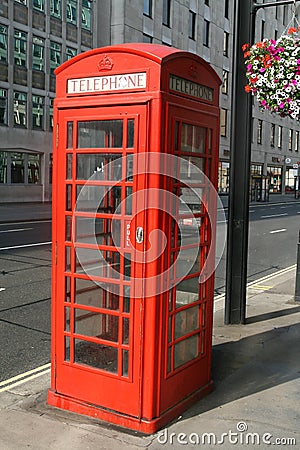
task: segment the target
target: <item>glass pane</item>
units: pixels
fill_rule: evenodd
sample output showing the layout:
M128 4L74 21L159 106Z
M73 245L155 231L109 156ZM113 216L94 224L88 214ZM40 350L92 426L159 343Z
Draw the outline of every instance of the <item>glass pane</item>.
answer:
M68 337L63 338L65 339L65 353L64 360L66 361L70 361L70 338Z
M182 123L181 136L181 144L180 151L190 152L205 153L205 148L206 128L184 123Z
M20 153L14 153L11 153L11 182L14 183L24 183L24 154Z
M84 217L76 217L76 242L103 245L113 245L112 236L111 226L112 222L111 219L94 218Z
M128 318L123 318L123 340L122 338L123 344L129 344L129 323L130 323Z
M103 314L90 311L75 309L75 333L86 336L91 336L114 342L118 342L118 335L119 317L107 314Z
M68 307L63 309L65 310L65 326L64 328L66 332L70 332L70 308Z
M71 269L71 249L70 247L66 247L65 252L65 265L66 271L70 271Z
M41 129L43 128L44 116L44 98L40 96L34 95L32 97L32 124L33 128L37 128Z
M204 158L194 157L185 157L180 159L180 180L184 180L193 181L199 183L203 183L204 180L202 176L202 172L205 173L205 160Z
M124 286L124 300L123 311L129 313L130 311L130 286Z
M133 188L131 187L126 187L126 200L125 205L126 203L125 210L125 214L128 215L132 215L132 198Z
M122 148L123 126L123 120L105 120L103 121L92 121L78 122L78 148Z
M40 183L40 155L34 155L28 154L28 183L31 184L36 184Z
M69 149L73 148L73 122L68 122L67 127L67 148Z
M127 137L127 148L133 148L134 146L134 121L133 119L129 119L127 123L128 128Z
M81 274L86 274L91 278L95 277L99 277L119 279L120 277L120 254L116 252L105 251L101 251L97 249L83 248L78 248L77 246L76 251L77 258L76 267L76 273Z
M67 180L73 179L72 178L72 154L67 154L67 172L66 176Z
M122 351L123 359L123 366L122 375L126 377L128 377L128 363L129 355L129 351L125 350Z
M66 190L67 190L66 195L66 209L67 211L71 211L72 207L72 185L67 185Z
M70 216L66 216L66 241L71 241L71 231L72 217Z
M176 307L178 308L184 305L189 304L195 302L199 300L199 281L198 277L194 277L185 280L179 283L176 287Z
M174 369L175 369L199 356L199 334L190 337L180 342L174 346Z
M133 181L133 154L130 154L126 156L126 165L127 163L126 170L126 181Z
M177 278L180 278L200 272L200 247L192 247L194 248L182 249L177 256L176 263L176 274Z
M116 285L109 284L109 291L105 290L105 285L104 283L100 286L91 280L87 279L83 279L77 278L75 281L75 303L83 305L114 310L119 310L119 291L120 287Z
M65 277L65 302L69 302L71 301L70 282L70 277Z
M118 207L121 202L121 187L117 186L105 186L81 185L77 185L77 194L76 211L89 211L101 213L114 214Z
M118 373L118 349L108 346L91 342L75 339L75 343L74 356L75 363L78 363L86 365L113 373Z
M27 94L18 92L14 92L14 124L15 126L26 127L27 125Z
M18 30L14 30L14 64L19 66L26 67L27 45L27 33Z
M97 180L122 181L122 154L90 154L77 154L76 179L88 180L91 176L93 180Z
M196 306L177 313L175 317L175 339L198 329L199 327L199 314L200 306L198 305Z
M0 90L0 124L7 124L7 90L1 89ZM1 59L1 53L0 55L0 61ZM1 47L0 45L0 49L1 51Z
M131 272L131 255L127 253L127 254L124 255L124 270L125 280L130 280Z

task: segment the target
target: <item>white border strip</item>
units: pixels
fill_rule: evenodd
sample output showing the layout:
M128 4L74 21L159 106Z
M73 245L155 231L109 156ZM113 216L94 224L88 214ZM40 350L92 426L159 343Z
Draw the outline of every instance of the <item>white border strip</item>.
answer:
M273 274L267 275L259 279L247 283L247 288L273 279L277 277L286 273L288 273L296 268L296 264L293 265L288 267L280 270L276 272ZM224 300L225 298L225 293L224 293L214 297L214 304L215 304ZM221 305L220 305L216 307L218 308L216 309L222 309Z
M0 246L0 251L2 250L6 250L22 248L38 246L53 244L52 243L51 241L47 242L37 243L21 245L17 246L1 247Z

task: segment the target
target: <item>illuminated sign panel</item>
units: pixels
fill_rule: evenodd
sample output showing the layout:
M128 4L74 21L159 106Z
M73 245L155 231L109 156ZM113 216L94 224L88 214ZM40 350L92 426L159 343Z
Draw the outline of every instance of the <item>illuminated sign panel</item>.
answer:
M214 93L213 89L208 87L183 78L178 77L174 75L170 74L169 85L169 89L178 93L185 94L195 98L209 101L213 101L213 93Z
M103 93L127 90L134 90L145 89L147 80L146 73L143 72L141 73L121 74L117 75L101 76L84 78L77 78L69 79L67 83L67 94L96 93Z

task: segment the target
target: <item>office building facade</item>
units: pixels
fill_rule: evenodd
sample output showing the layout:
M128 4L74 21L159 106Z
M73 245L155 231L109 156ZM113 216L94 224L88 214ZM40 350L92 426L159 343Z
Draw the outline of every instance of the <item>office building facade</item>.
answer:
M219 175L219 191L227 194L229 187L230 128L232 72L232 54L234 15L234 0L55 0L2 0L0 6L0 202L35 201L51 201L53 104L55 96L55 78L54 71L57 66L76 55L92 48L127 42L144 42L160 43L196 53L210 63L218 73L223 82L220 94L221 112L221 129ZM268 113L262 113L254 101L253 116L253 133L251 175L251 192L257 192L256 187L267 179L272 192L285 192L285 186L293 187L299 148L299 130L298 121L273 116ZM279 6L258 11L255 36L259 41L264 37L279 38L291 19L291 6Z

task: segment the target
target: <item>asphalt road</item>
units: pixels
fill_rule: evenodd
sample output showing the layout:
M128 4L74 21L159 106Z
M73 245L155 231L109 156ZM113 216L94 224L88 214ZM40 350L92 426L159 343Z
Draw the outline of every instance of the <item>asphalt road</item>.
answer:
M18 374L42 365L48 363L50 359L50 305L51 273L51 223L48 221L0 224L0 362L0 382ZM298 238L300 213L300 203L273 205L256 205L250 207L250 231L248 271L249 281L260 278L281 269L295 264ZM225 254L216 271L216 293L224 292L225 282ZM217 226L224 227L224 223Z

